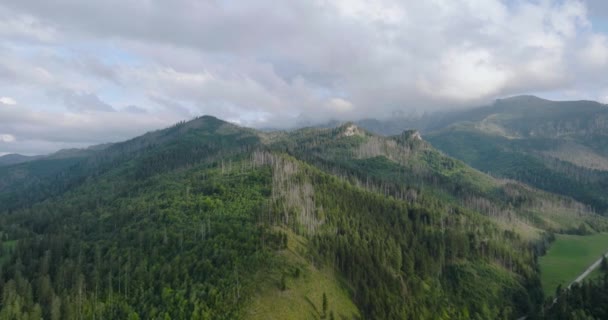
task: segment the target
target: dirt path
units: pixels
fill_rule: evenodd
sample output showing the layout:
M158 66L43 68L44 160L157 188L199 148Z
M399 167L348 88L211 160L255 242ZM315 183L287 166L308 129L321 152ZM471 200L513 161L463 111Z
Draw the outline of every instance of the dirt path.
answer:
M600 258L590 266L573 281L568 287L568 290L573 284L582 282L586 277L598 267L600 266L602 259L603 258ZM607 257L608 257L608 253L607 253L603 255Z
M583 280L597 268L599 267L602 261L603 257L601 258L600 258L591 265L582 273L571 283L568 285L567 289L570 289L573 284L582 282ZM557 298L554 298L552 305L548 308L550 308L557 302ZM524 316L517 319L518 320L523 320L527 319L527 316ZM603 255L608 258L608 252Z

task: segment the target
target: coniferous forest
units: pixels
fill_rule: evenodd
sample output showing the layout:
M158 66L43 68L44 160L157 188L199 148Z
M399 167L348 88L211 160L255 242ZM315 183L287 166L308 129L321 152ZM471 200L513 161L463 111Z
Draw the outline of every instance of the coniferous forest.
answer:
M605 318L606 314L597 302L606 296L606 281L586 282L559 296L556 304L549 309L541 287L537 260L550 243L552 232L578 232L582 224L587 232L605 231L608 224L589 208L569 198L549 194L514 181L497 180L440 153L411 130L394 137L379 137L351 124L336 128L264 133L232 125L212 117L201 117L75 158L33 161L0 168L1 295L0 319L245 319L253 317L252 302L263 290L280 295L294 290L295 279L319 270L330 270L363 319L514 319L519 317L557 319ZM337 298L319 290L318 319L345 318L333 305ZM286 257L297 240L302 264ZM555 211L576 213L555 215Z

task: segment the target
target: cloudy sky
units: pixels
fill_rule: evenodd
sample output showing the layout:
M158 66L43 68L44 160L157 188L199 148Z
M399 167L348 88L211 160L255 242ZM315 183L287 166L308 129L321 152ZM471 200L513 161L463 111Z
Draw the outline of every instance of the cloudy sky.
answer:
M591 99L608 103L608 0L428 0L291 0L287 1L265 0L247 1L223 0L0 0L0 153L42 154L65 148L122 140L199 115L209 114L248 126L287 126L303 120L316 121L332 118L344 120L366 117L384 117L399 111L408 114L479 105L500 97L519 94L535 94L552 99Z

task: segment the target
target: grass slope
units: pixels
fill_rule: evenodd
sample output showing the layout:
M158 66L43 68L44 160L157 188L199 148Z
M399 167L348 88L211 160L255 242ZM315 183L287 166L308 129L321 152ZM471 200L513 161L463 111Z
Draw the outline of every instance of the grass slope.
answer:
M600 233L588 236L566 235L558 235L555 242L545 256L539 259L541 270L541 281L546 295L554 295L556 287L560 284L565 287L608 250L608 233Z
M307 247L307 241L304 237L298 236L284 228L280 229L288 234L288 248L282 252L282 257L287 262L282 270L277 270L273 272L260 274L260 285L253 297L250 305L246 313L248 319L256 320L291 319L321 319L323 314L322 307L322 296L324 292L328 299L328 314L332 310L336 319L360 319L359 311L351 299L348 290L337 274L329 267L318 268L302 256ZM285 276L286 290L280 290L280 284L282 276Z

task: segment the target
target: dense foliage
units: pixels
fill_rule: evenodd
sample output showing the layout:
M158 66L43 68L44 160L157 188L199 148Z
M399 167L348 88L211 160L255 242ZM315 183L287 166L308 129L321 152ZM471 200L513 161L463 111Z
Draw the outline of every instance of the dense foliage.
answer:
M222 174L214 170L193 170L142 182L119 185L110 177L105 181L83 186L58 201L49 201L3 216L2 227L5 239L20 239L2 272L3 301L0 317L4 319L40 319L40 315L49 319L97 318L102 319L134 318L151 319L233 319L237 316L249 286L248 280L271 256L271 252L283 246L282 236L256 223L256 217L263 208L269 185L269 172L265 170Z
M266 273L294 269L281 254L292 234L305 238L305 256L312 266L334 268L365 319L509 319L537 312L543 301L536 258L541 249L515 232L497 225L494 219L505 211L520 213L537 199L513 186L506 187L491 178L437 152L411 132L389 139L374 136L349 126L326 130L307 129L290 133L263 134L233 126L213 118L204 117L108 147L82 159L37 171L45 162L34 161L2 169L0 177L15 177L0 188L1 299L0 314L1 319L244 319L251 295ZM274 290L289 290L284 274ZM20 170L27 175L14 175Z
M604 171L588 169L566 162L550 158L536 156L537 152L549 149L558 142L542 139L524 141L512 140L506 138L468 130L455 130L442 132L428 137L432 144L451 156L455 157L482 171L491 173L500 177L515 179L548 191L569 196L594 207L598 212L605 212L608 208L608 173Z
M527 246L511 234L503 234L479 217L459 211L447 216L440 213L446 209L438 203L419 206L409 206L403 202L363 192L334 178L320 178L317 182L317 199L324 209L328 220L325 230L318 232L313 238L313 243L320 255L334 264L353 285L355 299L368 319L392 319L417 318L440 319L500 318L509 319L516 315L529 312L536 303L542 301L542 294L534 290L529 294L526 285L531 288L538 287L539 283L535 270L531 267L533 254ZM521 282L513 278L510 272L518 273L521 278Z

